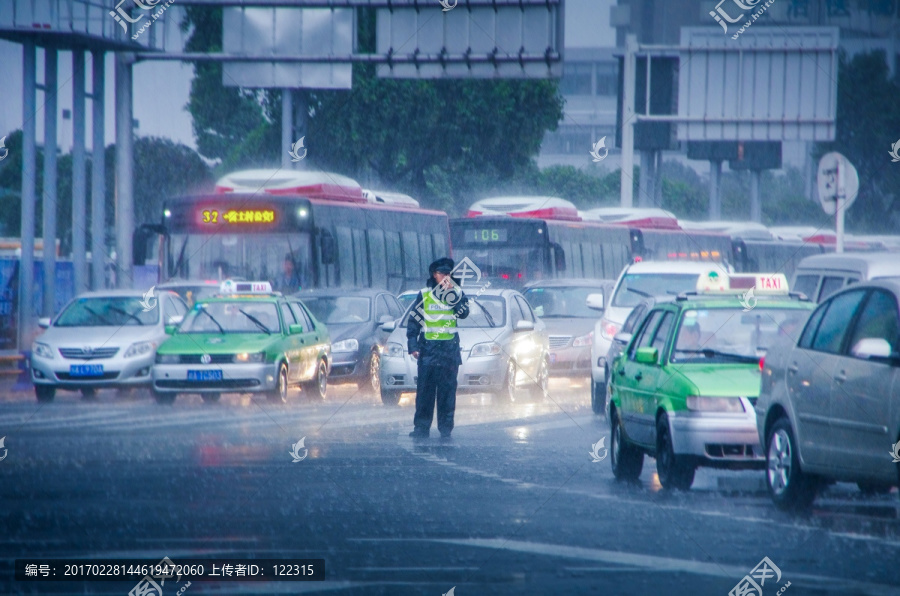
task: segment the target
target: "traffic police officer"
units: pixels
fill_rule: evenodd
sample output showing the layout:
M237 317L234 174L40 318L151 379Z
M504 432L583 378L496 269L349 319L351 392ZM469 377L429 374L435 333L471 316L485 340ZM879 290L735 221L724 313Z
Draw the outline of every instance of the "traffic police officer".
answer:
M460 318L466 318L469 313L468 299L459 287L459 282L450 277L455 264L451 258L440 258L429 266L428 287L422 289L418 295L407 325L408 352L417 362L418 374L414 423L415 428L409 435L414 438L425 438L429 436L436 401L437 407L437 425L442 438L450 438L454 423L458 367L462 364L456 321Z

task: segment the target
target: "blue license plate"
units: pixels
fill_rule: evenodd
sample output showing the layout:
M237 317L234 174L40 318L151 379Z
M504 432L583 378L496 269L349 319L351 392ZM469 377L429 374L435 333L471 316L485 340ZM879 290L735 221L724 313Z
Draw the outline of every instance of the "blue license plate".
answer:
M188 370L187 375L187 380L192 381L219 381L223 380L222 370Z
M551 352L550 355L550 363L552 364L556 363L557 359L557 354Z
M86 364L82 365L70 365L70 376L75 377L93 377L102 376L104 373L102 364Z

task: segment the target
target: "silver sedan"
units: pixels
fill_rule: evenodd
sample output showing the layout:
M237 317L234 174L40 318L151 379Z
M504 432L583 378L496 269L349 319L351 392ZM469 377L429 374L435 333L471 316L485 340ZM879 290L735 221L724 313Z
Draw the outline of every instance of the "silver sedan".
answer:
M522 389L542 397L546 391L549 375L549 341L544 322L538 318L520 292L513 290L486 290L478 294L469 294L470 312L468 317L457 322L463 363L458 372L458 393L491 393L504 402L513 400ZM383 403L390 405L398 403L402 392L416 392L417 363L407 352L406 324L409 314L409 308L401 321L385 323L384 328L391 331L381 362L381 389Z
M184 301L174 292L160 292L150 295L136 291L123 290L84 293L69 302L54 320L42 319L38 324L47 331L37 337L32 347L31 373L37 399L42 402L52 401L57 389L80 391L86 397L92 397L98 389L112 387L121 388L149 386L157 347L167 336L165 327L177 325L188 310Z

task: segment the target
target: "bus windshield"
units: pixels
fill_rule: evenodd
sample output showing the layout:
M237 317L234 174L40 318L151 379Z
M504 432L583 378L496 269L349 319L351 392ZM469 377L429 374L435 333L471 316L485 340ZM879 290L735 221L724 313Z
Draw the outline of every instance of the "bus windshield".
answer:
M468 257L481 272L483 278L486 277L493 285L518 284L544 278L545 261L541 248L511 247L502 247L498 246L482 247L461 246L455 248L455 253L462 257Z
M291 293L311 285L310 233L305 232L292 233L252 234L172 234L168 244L169 277L189 279L239 279L271 281L274 290Z

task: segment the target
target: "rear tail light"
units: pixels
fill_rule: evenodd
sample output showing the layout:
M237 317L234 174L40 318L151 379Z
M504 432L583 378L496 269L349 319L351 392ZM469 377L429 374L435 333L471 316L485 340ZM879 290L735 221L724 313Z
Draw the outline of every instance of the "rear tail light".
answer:
M764 356L760 358L759 365L760 372L764 371L765 356Z

